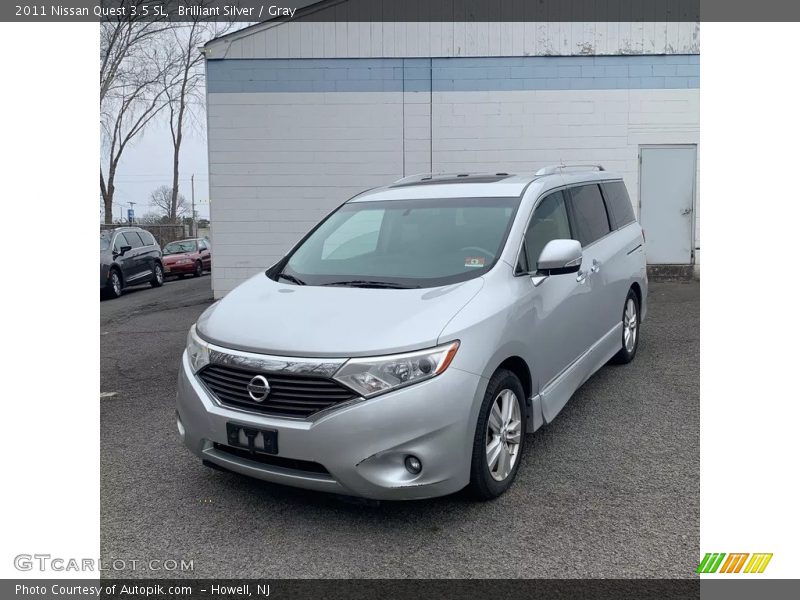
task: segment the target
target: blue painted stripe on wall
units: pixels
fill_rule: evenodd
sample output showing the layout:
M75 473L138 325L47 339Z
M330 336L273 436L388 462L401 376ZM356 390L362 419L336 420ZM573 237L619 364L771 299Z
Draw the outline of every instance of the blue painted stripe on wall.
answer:
M597 89L666 89L699 88L699 55L628 55L623 56L575 57L540 57L413 58L315 59L228 59L207 61L208 92L314 92L423 91L485 91Z

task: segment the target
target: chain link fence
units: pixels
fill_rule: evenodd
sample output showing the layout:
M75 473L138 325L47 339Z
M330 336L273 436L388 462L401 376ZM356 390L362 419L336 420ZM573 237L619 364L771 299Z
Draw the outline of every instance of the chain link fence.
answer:
M173 241L184 239L191 237L191 226L187 224L142 224L134 222L132 226L141 228L151 233L160 247L161 247ZM100 224L100 231L118 228L119 227L127 227L127 224Z

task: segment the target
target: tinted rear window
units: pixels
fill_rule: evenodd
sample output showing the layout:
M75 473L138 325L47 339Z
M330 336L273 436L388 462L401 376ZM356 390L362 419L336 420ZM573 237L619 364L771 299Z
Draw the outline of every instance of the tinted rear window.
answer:
M621 181L614 181L612 182L604 182L602 186L610 219L614 228L617 229L635 221L635 217L630 199L625 184Z
M154 245L155 241L154 237L147 231L141 231L137 232L145 245Z
M124 238L127 242L132 248L137 248L143 246L141 239L137 233L129 231L123 233Z
M579 240L583 246L587 245L606 235L611 231L609 221L604 202L598 184L593 184L570 188L572 210L574 219L574 226Z

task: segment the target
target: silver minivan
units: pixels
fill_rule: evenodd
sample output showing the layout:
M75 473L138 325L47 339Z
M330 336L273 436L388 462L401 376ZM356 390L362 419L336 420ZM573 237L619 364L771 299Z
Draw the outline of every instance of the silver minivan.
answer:
M414 176L359 194L328 215L278 263L246 281L204 312L189 333L180 371L177 400L177 426L184 443L209 466L281 484L374 499L415 499L450 494L468 486L477 498L494 499L511 485L520 466L527 435L553 420L579 386L607 362L628 363L635 357L648 296L644 239L622 179L596 166L558 166L527 175L500 173Z

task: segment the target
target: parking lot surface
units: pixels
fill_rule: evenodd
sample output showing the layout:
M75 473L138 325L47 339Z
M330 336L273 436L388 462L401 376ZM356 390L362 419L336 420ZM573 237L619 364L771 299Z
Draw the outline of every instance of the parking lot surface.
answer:
M180 444L175 427L175 390L178 367L188 329L211 301L210 277L167 282L163 288L132 290L119 299L101 302L101 427L101 556L106 560L192 559L194 571L168 573L147 571L139 562L137 570L115 571L105 576L400 578L610 577L692 577L699 553L699 283L651 283L650 303L636 360L628 366L605 366L578 391L555 421L530 437L516 482L506 495L490 503L475 503L463 493L432 500L361 505L329 495L283 487L207 469Z

